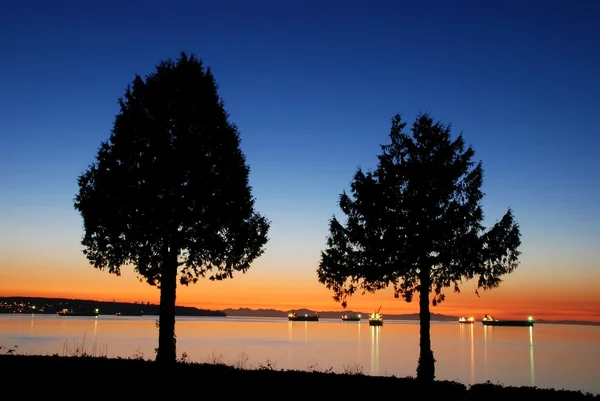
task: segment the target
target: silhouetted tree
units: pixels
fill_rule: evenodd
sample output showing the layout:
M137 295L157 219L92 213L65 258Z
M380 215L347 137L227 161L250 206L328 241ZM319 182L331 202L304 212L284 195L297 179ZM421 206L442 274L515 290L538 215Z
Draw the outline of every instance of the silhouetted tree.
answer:
M131 264L141 279L160 288L159 327L159 344L156 361L167 364L176 362L175 313L177 278L183 286L209 275L210 281L233 277L234 271L246 272L253 260L263 254L270 223L254 210L254 201L249 184L249 169L241 150L238 130L231 122L217 91L217 85L209 67L204 69L201 59L183 54L174 62L170 60L160 62L155 71L144 79L137 75L120 100L120 112L116 117L109 140L101 143L95 162L78 178L79 192L73 204L82 216L85 233L82 240L85 255L94 267L118 275L123 264Z
M435 360L431 349L430 330L430 293L434 293L431 304L436 305L444 300L443 288L452 286L457 293L462 280L477 278L478 288L488 289L496 287L501 283L500 276L512 272L518 265L520 230L510 210L488 230L483 227L482 194L483 171L481 163L473 163L474 150L471 146L466 149L462 134L452 141L450 128L432 120L428 114L420 114L413 123L411 135L404 133L405 123L398 114L392 120L390 135L391 143L383 146L375 171L364 173L359 167L351 184L351 197L345 191L340 195L339 206L348 219L344 225L334 215L330 222L330 233L317 270L319 281L334 291L334 299L346 307L348 297L357 291L372 292L392 286L395 298L402 297L410 303L415 292L419 292L420 338L420 353L416 379L430 381L435 379Z

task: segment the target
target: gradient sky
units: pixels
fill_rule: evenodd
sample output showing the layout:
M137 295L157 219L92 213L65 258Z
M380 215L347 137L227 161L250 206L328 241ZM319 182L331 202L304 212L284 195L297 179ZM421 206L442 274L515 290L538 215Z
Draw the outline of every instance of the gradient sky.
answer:
M219 2L88 1L8 1L3 3L0 22L0 296L29 295L158 302L158 289L139 282L129 267L120 278L92 268L81 252L82 220L73 207L78 175L92 163L100 142L108 138L118 107L117 101L136 74L147 75L161 59L176 58L182 50L194 53L212 68L231 119L239 127L258 210L273 222L266 252L247 273L223 282L203 281L178 291L178 304L205 308L254 307L340 309L324 286L317 282L316 270L328 230L328 219L336 212L339 192L347 188L356 168L374 169L380 144L387 143L391 117L398 112L410 123L419 112L429 112L433 118L452 125L475 149L485 168L483 203L489 225L512 207L523 234L521 265L498 289L475 296L473 282L466 282L460 295L449 291L445 302L431 311L459 315L521 317L532 314L539 319L578 319L600 321L600 214L598 208L600 193L599 130L600 104L600 1L479 1L227 1ZM408 304L388 292L351 298L349 309L369 311L382 305L381 313L417 313L418 302Z

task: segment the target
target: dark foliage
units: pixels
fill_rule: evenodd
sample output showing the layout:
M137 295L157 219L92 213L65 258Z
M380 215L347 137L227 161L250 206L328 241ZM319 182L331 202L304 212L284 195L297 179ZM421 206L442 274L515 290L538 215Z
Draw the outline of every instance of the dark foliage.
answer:
M101 144L95 162L78 179L79 189L74 204L82 216L85 233L82 241L85 255L94 267L119 275L122 265L131 264L142 280L161 288L159 346L157 360L175 362L174 314L177 280L184 286L208 275L211 280L230 279L235 271L246 272L252 261L261 255L268 240L269 222L254 210L254 201L249 184L249 169L241 150L238 130L229 120L222 101L217 93L217 85L210 69L204 69L202 62L194 56L183 54L175 61L162 61L146 79L136 76L120 101L120 112L116 117L109 140Z
M434 306L445 300L444 288L451 287L458 293L463 280L476 279L478 288L489 289L499 286L502 276L513 271L518 265L520 231L510 208L500 220L487 230L482 224L484 217L481 204L483 176L482 164L472 161L475 153L472 147L466 147L462 134L452 140L450 127L434 121L428 114L421 114L414 121L410 135L404 132L406 125L398 114L392 120L389 144L383 145L375 171L364 172L359 168L351 183L351 194L342 193L338 203L347 220L344 224L334 216L330 222L330 234L317 271L319 280L334 292L334 299L346 307L348 298L356 292L373 292L390 287L394 288L394 295L411 303L415 291L419 293L420 322L421 326L420 355L417 378L429 381L435 378L433 353L430 346L430 303Z

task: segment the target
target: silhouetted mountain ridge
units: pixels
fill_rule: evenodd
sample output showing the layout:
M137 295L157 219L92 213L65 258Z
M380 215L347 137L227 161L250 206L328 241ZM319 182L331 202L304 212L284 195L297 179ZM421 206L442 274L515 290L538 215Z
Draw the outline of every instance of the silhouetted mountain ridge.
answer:
M290 310L264 309L237 308L239 309L225 309L224 312L229 316L242 316L265 317L286 317L290 312L294 312L298 314L304 314L313 315L316 313L323 318L341 318L341 316L345 314L349 315L356 314L362 314L366 319L371 312L349 310L339 311L317 311L303 308ZM419 313L407 314L388 314L382 313L387 320L419 320ZM431 313L431 321L455 321L459 319L455 316Z
M576 325L587 325L600 326L600 322L585 321L569 320L555 320L557 321L541 319L536 319L535 322L537 324L555 324Z
M275 309L254 309L242 307L235 309L223 309L228 316L269 317L286 317L291 312L295 312L298 314L305 314L312 315L316 313L323 318L334 318L338 319L345 314L349 315L356 314L360 314L366 318L372 312L364 312L351 310L337 311L316 311L308 309L279 310ZM545 324L589 325L600 326L600 322L569 320L556 320L536 319L536 323ZM381 311L386 320L400 320L419 321L419 313L405 314L386 314ZM460 317L441 314L431 313L431 321L457 321Z

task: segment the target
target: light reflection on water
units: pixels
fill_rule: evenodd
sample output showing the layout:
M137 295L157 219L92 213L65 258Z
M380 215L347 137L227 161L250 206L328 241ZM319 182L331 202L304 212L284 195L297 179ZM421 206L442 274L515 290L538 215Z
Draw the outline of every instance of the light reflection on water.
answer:
M349 367L363 366L365 374L377 375L414 376L418 359L419 331L418 321L399 321L387 320L384 326L369 326L367 322L343 322L339 319L322 319L318 322L290 322L285 318L186 318L177 318L178 354L186 353L192 361L207 362L209 355L222 355L225 363L234 364L241 354L249 357L248 367L255 367L268 360L274 362L277 369L306 369L310 367L340 372ZM538 324L534 327L489 327L478 323L465 325L454 322L433 322L431 328L432 346L436 360L436 379L455 380L468 384L490 381L508 385L564 388L600 393L600 367L596 361L600 359L600 326L578 326ZM109 356L130 357L137 354L152 360L158 337L155 316L133 317L100 316L96 318L61 317L50 315L0 315L0 345L8 348L18 345L18 353L43 354L65 354L65 343L93 348Z
M475 383L475 361L474 340L474 324L468 324L470 333L470 382L471 384Z
M531 386L535 386L535 379L534 358L534 354L533 333L533 327L529 327L529 343L530 365L530 376Z
M488 368L487 370L488 362L488 337L491 337L491 333L489 333L489 332L491 328L490 326L485 326L483 327L484 331L484 374L487 378L488 376Z
M382 326L369 326L371 334L371 375L376 375L376 376L380 375L379 370L379 337Z

